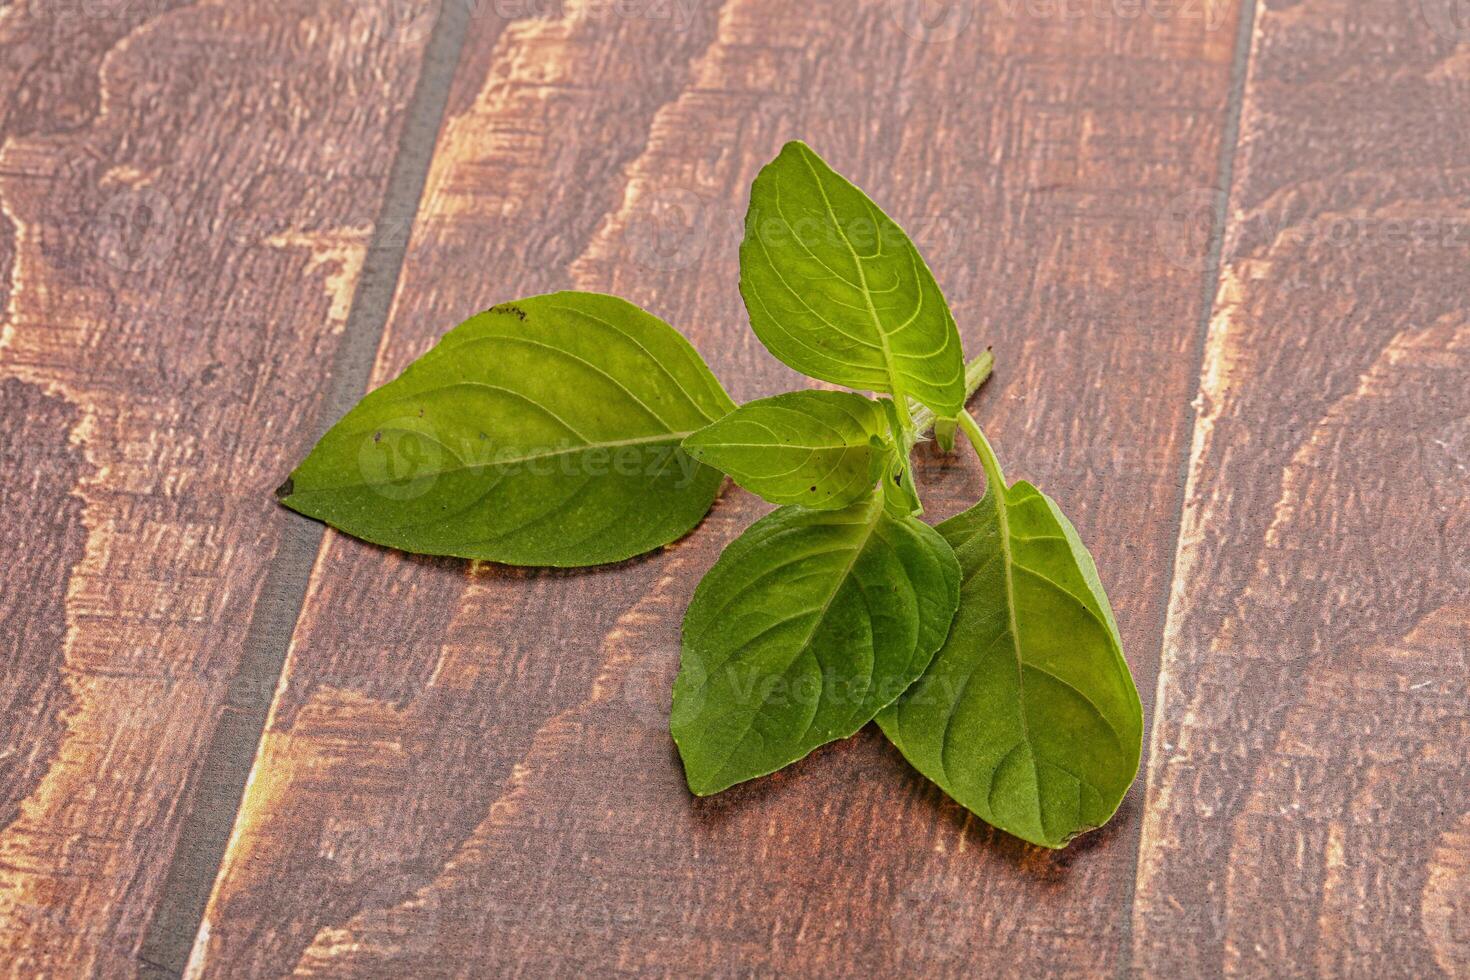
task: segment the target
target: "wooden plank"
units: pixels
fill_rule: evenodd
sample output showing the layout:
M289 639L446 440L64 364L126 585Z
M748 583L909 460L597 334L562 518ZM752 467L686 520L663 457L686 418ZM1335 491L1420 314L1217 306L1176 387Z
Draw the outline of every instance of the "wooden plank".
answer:
M1470 719L1466 715L1470 609L1470 327L1463 294L1470 267L1470 134L1463 124L1470 59L1447 4L1367 4L1342 0L1263 5L1256 26L1222 273L1210 330L1152 755L1134 931L1135 967L1149 975L1425 976L1469 974Z
M184 5L169 2L7 4L0 11L0 517L0 787L0 959L14 976L130 975L187 815L203 754L218 723L271 557L287 523L268 493L298 442L309 432L383 194L423 41L395 4L288 2Z
M1145 692L1153 689L1202 315L1201 264L1160 246L1158 218L1182 192L1213 181L1230 80L1235 7L1211 6L1211 16L1054 19L979 12L954 35L901 30L893 4L732 0L687 21L578 12L503 25L477 19L453 98L376 375L381 383L460 318L499 300L562 286L619 292L663 315L692 338L739 400L801 383L756 346L739 303L736 248L749 181L788 137L806 138L917 234L973 346L994 343L1002 372L978 407L1016 475L1040 479L1061 499L1097 552ZM762 507L731 489L694 536L658 555L606 570L545 573L409 558L329 534L291 650L285 678L193 962L196 975L494 973L624 969L839 973L867 970L1117 970L1123 963L1138 821L1133 803L1111 828L1059 855L1028 848L968 820L870 731L765 780L700 803L684 790L665 724L682 610L699 575ZM923 469L933 516L946 516L974 499L979 467L929 458Z

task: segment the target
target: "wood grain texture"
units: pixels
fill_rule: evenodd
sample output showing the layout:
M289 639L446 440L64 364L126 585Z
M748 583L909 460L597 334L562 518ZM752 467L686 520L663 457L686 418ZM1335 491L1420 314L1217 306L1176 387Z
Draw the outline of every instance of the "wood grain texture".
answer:
M629 17L606 5L511 21L475 18L375 377L380 384L467 314L515 296L566 287L617 292L667 318L695 342L740 401L802 383L757 347L737 296L736 249L749 181L787 138L804 137L911 230L946 289L970 346L995 345L1001 371L977 407L1015 476L1036 479L1064 504L1099 558L1143 691L1153 689L1199 343L1202 256L1177 249L1159 220L1177 199L1214 182L1230 78L1235 7L1216 4L1198 16L1054 18L980 7L953 37L905 32L895 4L729 0L722 6L652 5ZM259 759L191 965L194 976L528 974L621 970L805 973L1115 971L1125 967L1139 807L1065 853L1045 853L983 828L911 771L873 730L820 751L784 773L702 802L686 794L665 725L683 607L700 575L762 507L733 488L690 539L638 562L582 573L520 571L410 558L328 534ZM957 512L979 492L979 467L928 457L922 469L933 518Z
M221 709L263 578L286 519L267 492L309 424L341 329L384 184L421 45L390 3L203 4L159 3L9 3L0 8L0 561L6 572L0 614L0 967L14 976L129 976L177 841L200 758Z
M1448 5L1309 1L1263 4L1256 24L1222 273L1211 325L1154 735L1134 931L1134 967L1148 975L1466 976L1470 971L1470 876L1465 857L1470 816L1470 717L1467 713L1467 653L1470 643L1470 340L1464 288L1470 268L1470 136L1463 124L1470 74L1468 49L1434 25Z

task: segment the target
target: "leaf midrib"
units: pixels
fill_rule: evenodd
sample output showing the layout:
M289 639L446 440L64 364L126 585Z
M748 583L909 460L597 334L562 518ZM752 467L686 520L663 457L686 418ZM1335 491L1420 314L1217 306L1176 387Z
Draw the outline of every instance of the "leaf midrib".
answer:
M1042 803L1038 765L1045 764L1066 772L1082 783L1098 788L1092 782L1040 757L1029 735L1025 673L1028 668L1044 673L1070 688L1081 697L1098 716L1108 731L1121 742L1121 735L1095 702L1069 682L1053 673L1026 663L1023 658L1018 624L1015 613L1016 599L1013 570L1016 562L1013 556L1009 526L1008 503L1004 489L987 470L987 481L996 491L998 526L1005 578L1007 616L1012 648L1015 656L1018 686L1018 714L1021 730L1021 742L1032 760L1033 780L1036 788L1037 816L1042 834L1049 838ZM1075 601L1097 621L1096 615L1067 590L1061 589L1063 593ZM995 788L994 779L999 770L998 765L987 798L987 806ZM1043 577L1027 566L1021 566L1039 578Z
M666 442L679 443L697 429L683 432L673 432L647 437L589 443L559 450L506 459L498 459L480 463L470 463L433 470L422 475L438 477L467 471L524 464L592 450L618 448L639 445L653 445ZM294 490L288 497L295 497L309 494L326 493L379 485L401 481L380 481L359 481L325 487L317 487ZM406 429L384 429L380 431L398 431L423 436L418 431Z
M872 299L861 258L856 251L837 217L820 175L813 166L808 156L810 151L804 147L798 153L811 175L829 215L852 259L858 275L863 298L876 331L888 376L890 392L896 402L907 396L899 380L899 376L888 341L888 337Z
M845 581L852 572L858 559L867 546L883 514L880 497L875 493L869 503L870 513L866 522L866 529L861 540L853 549L852 557L836 579L837 584L831 591L814 617L811 625L795 648L795 655L783 666L783 672L807 650L814 634L821 624ZM722 774L753 728L757 713L752 711L747 725L738 739L732 739L732 748L714 772ZM802 741L810 732L815 720L815 712L813 718L796 742ZM817 713L822 708L819 700L817 707ZM876 646L873 655L876 662Z
M827 444L808 444L772 442L759 443L727 442L712 443L702 446L696 445L690 448L701 449L723 449L770 450L821 452L828 452L870 448L870 442L842 442Z
M1018 623L1016 617L1016 598L1012 566L1013 558L1011 545L1005 488L987 469L987 479L990 485L990 492L995 493L1001 551L1005 574L1006 604L1008 624L1016 667L1018 687L1018 715L1020 723L1022 740L1032 760L1033 776L1037 783L1037 815L1045 833L1045 822L1041 815L1039 776L1035 772L1037 756L1029 734L1029 723L1027 718L1024 670ZM991 793L995 789L992 781Z

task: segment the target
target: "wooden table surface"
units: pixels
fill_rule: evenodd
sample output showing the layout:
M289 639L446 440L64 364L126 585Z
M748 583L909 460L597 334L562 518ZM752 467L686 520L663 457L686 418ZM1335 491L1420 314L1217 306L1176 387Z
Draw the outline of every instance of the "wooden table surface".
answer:
M12 976L229 976L863 975L1470 976L1470 18L1451 0L571 0L13 0L0 6L0 877L0 962ZM385 552L280 509L270 492L334 418L468 315L497 302L565 287L618 293L665 317L694 342L738 401L801 384L754 341L736 288L740 225L752 176L790 138L806 139L912 232L947 293L970 349L993 345L998 372L973 405L1014 475L1045 486L1079 525L1110 591L1149 722L1143 773L1112 824L1055 853L990 830L913 772L872 727L773 776L699 802L687 793L665 725L681 615L695 582L763 505L730 487L694 536L642 560L580 573L519 570ZM919 453L930 516L950 516L979 494L978 465Z

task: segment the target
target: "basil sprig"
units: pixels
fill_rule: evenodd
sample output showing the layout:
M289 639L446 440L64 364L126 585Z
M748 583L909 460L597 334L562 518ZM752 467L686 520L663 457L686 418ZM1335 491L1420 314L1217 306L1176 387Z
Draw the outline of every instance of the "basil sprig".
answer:
M283 504L357 537L409 551L535 566L586 566L626 559L673 542L699 523L718 493L722 472L778 508L734 540L700 583L686 613L670 726L692 791L703 796L772 772L874 721L914 766L982 819L1028 841L1053 849L1110 819L1137 773L1142 741L1142 708L1094 562L1056 503L1027 483L1006 484L997 457L963 404L992 370L988 351L965 365L956 325L932 273L900 227L804 144L790 143L754 180L742 249L740 289L757 338L780 360L811 377L859 391L804 390L735 406L694 349L666 323L614 296L567 292L509 302L472 317L335 424L277 492ZM987 477L982 499L935 529L923 523L908 456L931 427L942 451L952 451L957 429L972 443Z

